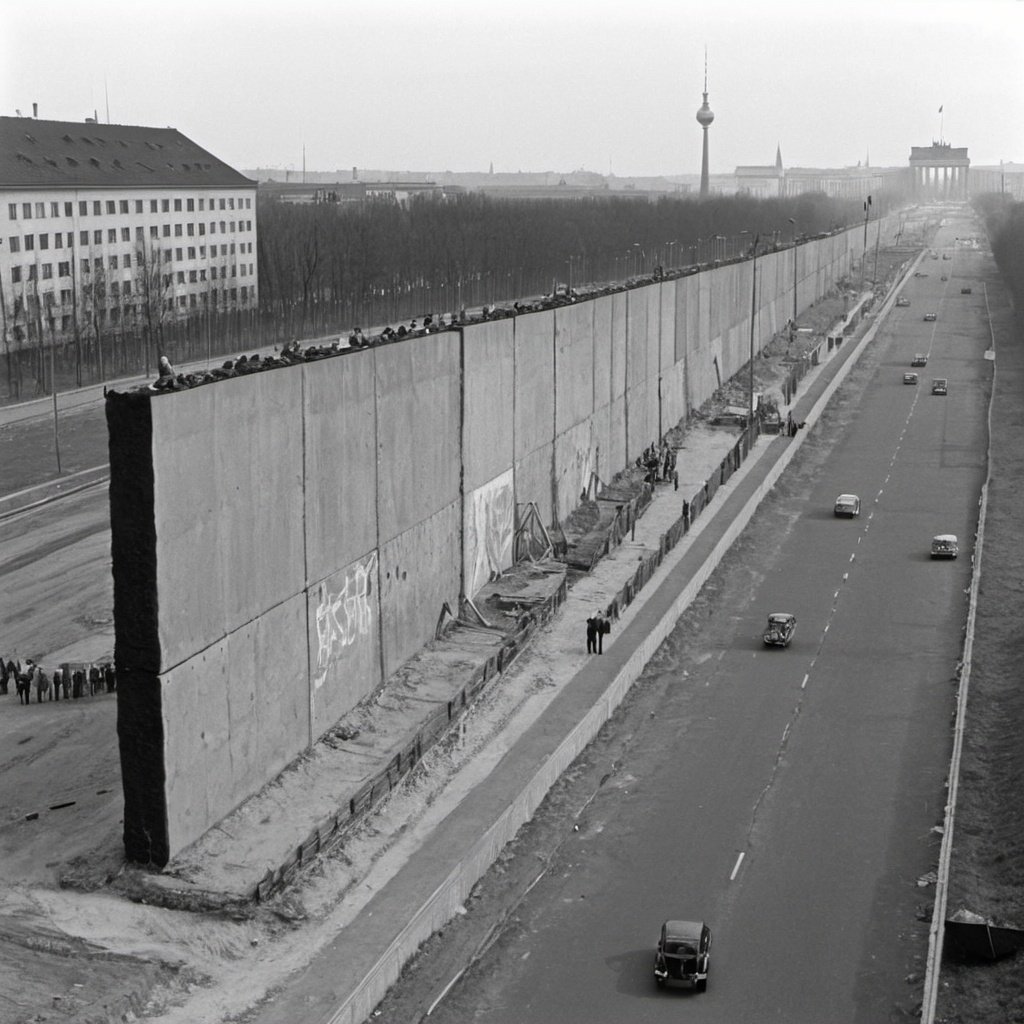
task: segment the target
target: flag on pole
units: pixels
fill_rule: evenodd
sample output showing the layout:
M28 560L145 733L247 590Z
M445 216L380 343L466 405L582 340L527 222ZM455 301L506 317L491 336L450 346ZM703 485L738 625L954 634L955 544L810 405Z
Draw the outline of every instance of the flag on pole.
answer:
M944 105L943 105L938 109L938 113L943 113L943 109Z

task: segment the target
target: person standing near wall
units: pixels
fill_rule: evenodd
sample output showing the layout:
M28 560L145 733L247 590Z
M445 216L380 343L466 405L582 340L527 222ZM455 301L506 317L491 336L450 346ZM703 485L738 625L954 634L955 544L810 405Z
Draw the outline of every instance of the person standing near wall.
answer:
M586 620L587 653L592 654L597 652L597 646L599 634L598 627L598 623L596 617L591 617Z

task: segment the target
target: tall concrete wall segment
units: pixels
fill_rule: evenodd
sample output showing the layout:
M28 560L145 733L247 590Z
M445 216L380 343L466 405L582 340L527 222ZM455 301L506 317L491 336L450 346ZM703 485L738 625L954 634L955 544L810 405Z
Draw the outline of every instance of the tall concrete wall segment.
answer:
M549 525L563 520L598 479L605 482L742 368L749 356L753 268L749 260L578 302L167 394L141 393L108 396L119 726L125 799L125 843L131 859L161 865L261 787L386 679L432 636L444 604L451 609L511 563L513 532L529 502ZM798 253L799 300L804 306L829 290L860 253L859 231L803 245ZM792 250L759 256L755 343L762 345L792 315Z

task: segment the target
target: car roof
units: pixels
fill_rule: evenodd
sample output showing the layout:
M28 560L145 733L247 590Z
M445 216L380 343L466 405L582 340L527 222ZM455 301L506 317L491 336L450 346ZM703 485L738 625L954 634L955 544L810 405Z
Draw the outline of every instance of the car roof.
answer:
M795 617L792 613L784 612L773 612L768 615L769 620L788 620Z
M704 922L700 921L678 920L669 920L664 923L666 937L670 939L697 939L701 936L704 926Z
M850 500L853 501L857 500L857 495L850 493L843 493L838 496L836 500L838 502L846 500Z
M953 534L941 534L933 537L933 541L957 542L957 536Z

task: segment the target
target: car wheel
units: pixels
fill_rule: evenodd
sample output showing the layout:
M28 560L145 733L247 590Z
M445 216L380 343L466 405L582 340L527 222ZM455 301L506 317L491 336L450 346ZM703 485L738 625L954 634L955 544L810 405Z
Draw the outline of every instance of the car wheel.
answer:
M696 991L701 992L705 992L707 989L707 979L701 979L696 982L695 987Z

